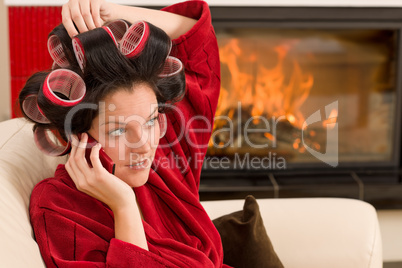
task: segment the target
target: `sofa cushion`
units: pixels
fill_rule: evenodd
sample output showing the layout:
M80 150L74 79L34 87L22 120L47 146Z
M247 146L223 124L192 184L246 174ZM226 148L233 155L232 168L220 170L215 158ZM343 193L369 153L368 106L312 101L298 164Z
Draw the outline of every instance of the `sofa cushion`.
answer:
M34 142L32 131L33 124L29 123L24 119L18 119L8 120L0 123L0 212L0 238L1 242L0 249L0 258L2 261L1 267L44 267L39 251L38 247L33 238L33 232L30 223L28 211L29 200L31 192L34 186L42 179L52 176L57 165L66 161L65 157L56 158L44 155L37 148Z
M242 211L237 211L212 220L221 236L224 253L224 263L236 267L249 267L270 268L283 267L283 266L276 253L268 236L260 214L259 207L255 198L251 195L246 197L243 209Z

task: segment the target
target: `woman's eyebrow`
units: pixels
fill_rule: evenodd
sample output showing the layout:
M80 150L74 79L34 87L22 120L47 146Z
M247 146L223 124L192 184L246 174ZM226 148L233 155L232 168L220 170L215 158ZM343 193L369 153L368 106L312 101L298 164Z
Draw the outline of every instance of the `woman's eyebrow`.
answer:
M126 125L127 124L126 122L112 121L108 121L101 124L102 125L112 124L111 123L122 125ZM158 107L156 107L152 113L148 116L148 119L150 119L155 113L158 109Z
M148 118L149 119L153 116L158 109L158 107L155 107L154 111L152 112Z

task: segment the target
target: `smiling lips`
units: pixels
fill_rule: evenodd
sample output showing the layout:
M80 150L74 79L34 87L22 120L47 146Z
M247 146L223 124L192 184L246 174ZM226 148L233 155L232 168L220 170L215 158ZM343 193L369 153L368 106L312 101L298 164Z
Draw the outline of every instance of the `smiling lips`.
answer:
M149 167L149 159L145 159L136 163L134 163L128 166L131 169L137 170L144 169Z

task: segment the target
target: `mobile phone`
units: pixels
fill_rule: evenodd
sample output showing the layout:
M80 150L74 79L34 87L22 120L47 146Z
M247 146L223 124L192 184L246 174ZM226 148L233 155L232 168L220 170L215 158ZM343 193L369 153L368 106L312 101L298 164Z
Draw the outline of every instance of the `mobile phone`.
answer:
M102 147L99 152L99 155L100 161L105 169L109 172L109 173L114 174L115 170L115 165L113 161L106 153ZM96 145L98 143L92 136L87 133L88 137L87 145L85 153L85 156L89 164L91 165L90 155L92 147Z

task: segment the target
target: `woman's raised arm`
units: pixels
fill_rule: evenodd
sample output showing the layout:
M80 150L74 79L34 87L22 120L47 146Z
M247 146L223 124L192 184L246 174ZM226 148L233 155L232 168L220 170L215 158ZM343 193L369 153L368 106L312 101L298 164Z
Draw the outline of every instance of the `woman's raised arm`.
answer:
M130 6L119 5L102 0L70 0L69 2L63 5L62 12L63 23L70 36L72 37L78 34L101 26L105 21L109 21L117 19L124 19L132 23L133 21L143 20L147 21L162 29L168 34L171 39L175 39L184 34L193 27L196 22L196 20L179 15L163 11ZM74 25L78 28L78 33Z

